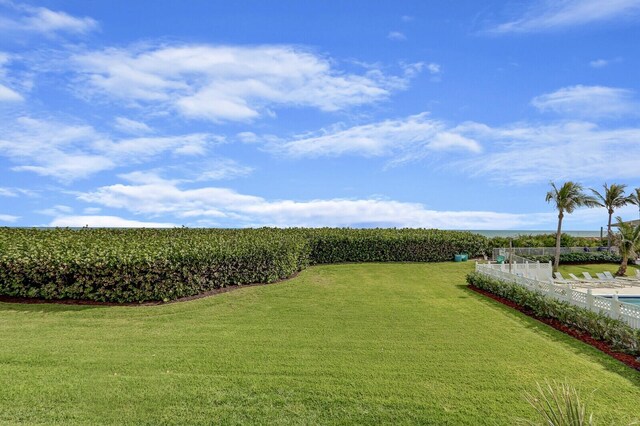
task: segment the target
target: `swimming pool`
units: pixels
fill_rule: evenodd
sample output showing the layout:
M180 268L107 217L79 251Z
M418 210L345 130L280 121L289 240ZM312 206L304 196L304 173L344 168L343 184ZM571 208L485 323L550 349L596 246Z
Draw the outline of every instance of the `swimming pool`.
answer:
M640 296L618 296L618 300L621 302L640 306ZM612 298L612 296L606 296L604 297L611 298Z

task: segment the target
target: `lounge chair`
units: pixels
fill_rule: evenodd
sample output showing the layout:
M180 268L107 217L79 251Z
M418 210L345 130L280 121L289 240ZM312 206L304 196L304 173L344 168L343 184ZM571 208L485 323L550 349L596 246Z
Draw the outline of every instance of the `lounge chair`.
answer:
M621 280L626 282L639 283L638 278L636 277L630 277L620 276L622 277L613 276L610 271L605 271L604 274L609 280Z
M570 278L576 281L584 281L584 279L582 279L578 278L575 274L571 273L568 274Z

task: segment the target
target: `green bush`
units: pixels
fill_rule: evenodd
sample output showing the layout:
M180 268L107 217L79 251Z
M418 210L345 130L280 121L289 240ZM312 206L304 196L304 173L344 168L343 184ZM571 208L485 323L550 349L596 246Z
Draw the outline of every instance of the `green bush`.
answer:
M577 252L575 253L571 253L561 254L559 258L560 264L583 264L587 263L591 264L596 263L621 263L621 257L617 254L609 252ZM541 255L537 256L524 256L533 261L539 261L543 263L549 262L554 260L554 255Z
M481 289L514 302L521 306L529 309L536 315L543 318L553 318L567 325L587 333L595 339L607 342L617 349L635 355L640 355L640 330L632 328L622 321L613 319L605 315L561 301L547 297L541 293L529 290L514 283L506 283L486 276L476 272L467 275L467 283Z
M0 295L49 299L77 299L116 302L168 301L231 285L272 282L289 277L310 264L339 262L430 261L452 260L455 253L466 252L474 257L487 249L487 239L467 232L409 229L378 229L366 230L344 229L166 229L55 229L51 230L0 228Z
M513 238L505 237L494 237L490 239L489 244L491 248L498 248L509 247L510 241L512 241L514 247L555 247L556 243L556 234L544 234L540 235L519 235ZM599 237L577 237L562 233L561 236L561 247L597 247L602 244Z
M391 261L436 262L453 260L455 254L464 252L473 257L484 254L488 248L488 241L485 237L468 232L415 229L347 229L326 228L307 231L311 247L311 263L320 264L354 262L386 262Z

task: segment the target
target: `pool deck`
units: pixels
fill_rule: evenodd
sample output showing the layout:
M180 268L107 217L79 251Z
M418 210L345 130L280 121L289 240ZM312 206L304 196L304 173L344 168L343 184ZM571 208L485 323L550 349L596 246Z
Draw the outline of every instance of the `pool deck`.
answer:
M616 294L623 296L636 296L640 297L640 283L638 284L633 284L632 286L620 287L586 287L588 286L582 287L578 285L574 285L572 288L577 291L585 292L586 293L588 289L591 289L593 295L604 296L604 295L609 296Z

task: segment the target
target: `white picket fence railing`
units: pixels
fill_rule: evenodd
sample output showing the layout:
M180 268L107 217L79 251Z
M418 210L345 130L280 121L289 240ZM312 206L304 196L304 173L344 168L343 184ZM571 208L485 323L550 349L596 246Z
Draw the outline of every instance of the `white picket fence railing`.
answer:
M618 319L625 322L633 328L640 328L640 306L621 302L615 294L610 298L593 295L590 288L585 292L572 289L567 285L556 285L549 278L541 279L532 274L526 275L520 272L514 272L512 264L512 273L507 272L509 265L499 264L486 264L476 263L476 271L483 274L504 282L513 283L545 295L595 312L602 313L614 319ZM529 263L529 271L533 270ZM549 264L540 264L550 266Z
M491 269L522 277L536 279L540 281L548 281L552 279L553 274L552 264L550 263L531 262L523 258L515 259L514 255L513 263L495 263L491 262L484 264L478 264L482 267Z

